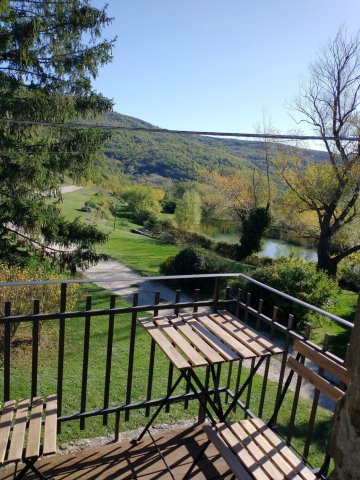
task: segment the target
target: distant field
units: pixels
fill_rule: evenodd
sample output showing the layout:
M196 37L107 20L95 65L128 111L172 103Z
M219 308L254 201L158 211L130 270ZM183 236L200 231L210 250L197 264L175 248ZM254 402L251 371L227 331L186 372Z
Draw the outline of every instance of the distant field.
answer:
M168 245L147 237L131 233L130 229L140 227L134 223L123 205L118 205L119 216L109 220L98 218L92 213L81 212L80 208L98 191L93 188L83 188L76 191L64 194L64 201L62 205L63 212L67 218L71 220L79 216L82 221L95 224L103 231L109 235L107 244L99 245L97 249L99 252L107 254L131 268L146 276L158 275L159 271L159 265L168 257L177 253L180 249L173 245ZM117 201L108 194L104 194L116 205Z

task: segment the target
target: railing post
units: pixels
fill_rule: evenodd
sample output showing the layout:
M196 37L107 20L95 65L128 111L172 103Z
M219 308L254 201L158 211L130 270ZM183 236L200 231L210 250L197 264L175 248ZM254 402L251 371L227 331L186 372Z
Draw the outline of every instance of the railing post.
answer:
M33 319L32 338L32 377L31 394L32 399L37 396L38 371L38 362L39 340L39 322L36 318L34 321ZM33 314L36 315L40 313L40 304L39 300L34 300L33 305Z
M147 390L146 399L148 402L151 398L152 392L153 377L155 357L155 349L156 345L155 341L151 339L150 355L149 362L148 381L147 386ZM160 293L158 290L155 294L154 305L158 305L160 302ZM148 405L145 410L145 416L148 417L150 413L150 408ZM158 316L159 312L158 308L154 308L154 317Z
M284 351L281 365L279 379L275 405L278 405L280 398L282 390L287 360L289 351L290 343L290 331L292 330L293 320L293 315L289 314L288 319L287 327L285 337ZM273 420L272 424L276 424L277 420L277 416L274 416L272 420Z
M4 339L4 401L10 400L10 382L11 360L11 322L5 318L11 316L11 302L5 302L4 311L5 316Z
M104 408L108 408L109 404L110 388L111 380L112 358L114 327L115 315L112 313L109 314L108 331L107 347L106 360L105 381L104 390L104 403L103 401ZM114 309L116 305L116 295L111 295L110 300L110 310ZM108 419L108 415L104 413L103 418L103 426L107 425Z
M127 383L126 394L126 405L129 405L131 402L132 384L133 374L133 370L135 347L136 334L137 320L137 312L133 310L132 316L130 338L129 358L128 369ZM133 307L136 307L138 304L138 292L135 292L133 296ZM128 421L130 417L130 411L126 409L125 414L125 421Z
M81 413L86 412L87 388L89 356L90 332L91 322L91 317L87 314L85 314L84 344L83 349L83 361L82 378L81 401L81 405L80 409ZM91 310L92 302L92 297L87 295L86 300L86 310L87 312ZM85 419L83 416L80 420L80 430L84 430L85 426Z
M214 313L216 313L218 309L219 294L220 288L220 281L219 277L216 277L215 279L214 292L213 309Z
M58 417L60 417L62 412L63 386L64 359L65 337L65 319L60 316L59 325L59 331L58 354L58 364L57 385L58 407ZM60 311L62 313L66 312L67 294L67 283L61 283ZM58 420L58 432L61 433L61 424Z

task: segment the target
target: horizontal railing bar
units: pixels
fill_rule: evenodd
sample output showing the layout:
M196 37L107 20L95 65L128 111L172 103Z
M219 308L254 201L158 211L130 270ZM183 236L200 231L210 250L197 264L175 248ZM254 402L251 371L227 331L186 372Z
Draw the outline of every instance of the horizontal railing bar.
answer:
M172 303L166 304L148 305L123 307L113 308L114 309L109 308L97 310L93 310L86 312L86 316L103 316L111 314L122 314L136 312L143 312L150 311L155 309L160 310L164 310L178 308L190 308L195 306L204 307L213 306L213 300L207 300L205 301ZM85 315L85 311L71 311L69 312L56 312L36 314L10 316L0 318L0 324L11 322L25 322L51 320L69 318L83 318ZM227 304L234 303L236 300L221 300L220 304Z
M73 420L78 420L81 418L91 417L101 415L115 413L128 410L133 410L159 406L163 402L164 398L160 398L151 400L134 403L127 405L118 406L99 409L73 414L63 415L57 419L61 422ZM185 400L189 400L188 401L197 399L197 397L194 393L190 392L191 393L185 393L172 396L169 398L167 403L179 403ZM227 391L226 387L220 387L218 392L222 393ZM210 395L214 394L216 390L212 389L208 391L209 396ZM201 393L199 390L198 395Z
M217 274L183 275L167 276L140 277L128 277L105 279L93 279L89 278L85 279L57 280L32 281L24 282L0 282L0 287L9 287L37 285L46 285L66 283L80 284L83 283L93 283L102 284L129 281L139 282L146 281L160 281L188 279L207 278L230 278L239 277L249 282L284 298L333 320L338 323L346 327L352 328L354 324L326 311L294 297L281 291L255 280L248 276L240 273L219 273Z
M243 309L247 309L251 315L258 317L262 321L270 326L273 326L277 330L284 334L288 333L292 339L304 341L304 337L300 334L293 330L287 330L286 326L283 325L276 321L274 321L269 317L263 314L259 314L256 310L250 307L246 306L246 304L240 301L236 301ZM332 358L333 360L342 365L344 364L344 360L330 352L331 351L326 351L326 355ZM322 347L314 343L307 339L306 342L308 344L319 352L323 352Z
M94 283L98 284L131 281L143 282L148 281L154 281L177 280L185 279L204 278L225 278L238 277L240 273L218 273L214 274L205 274L183 275L159 276L141 276L143 277L135 276L125 276L117 278L113 278L103 279L95 278L59 280L28 281L22 282L0 282L0 287L13 287L20 286L43 285L51 285L64 283L71 284L75 284Z
M354 324L328 312L322 309L312 305L308 303L298 299L267 285L260 282L240 273L238 276L258 286L278 295L291 301L297 304L307 308L323 315L327 317L344 326L348 327L353 328Z

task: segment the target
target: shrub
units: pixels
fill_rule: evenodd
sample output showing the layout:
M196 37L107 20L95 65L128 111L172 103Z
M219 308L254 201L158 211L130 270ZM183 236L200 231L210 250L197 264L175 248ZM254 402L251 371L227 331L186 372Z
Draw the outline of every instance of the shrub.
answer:
M360 291L360 253L355 253L342 260L338 268L338 276L340 284L355 291Z
M164 275L187 275L219 273L234 272L234 262L223 258L213 253L197 247L187 247L179 252L178 254L165 260L160 266L160 273ZM178 285L185 288L201 288L203 291L210 292L214 289L214 279L195 279L191 280L178 281Z
M10 286L0 288L0 316L4 316L4 302L11 302L11 315L31 314L33 311L33 300L40 300L40 311L44 313L58 310L59 306L60 292L60 284L53 284L49 285ZM22 268L14 266L10 267L0 263L0 282L23 282L41 280L57 280L61 278L59 274L49 272L47 269L37 266L37 268ZM76 284L69 284L67 288L67 309L70 310L74 307L80 293L80 287ZM11 336L13 339L19 325L18 323L12 323ZM0 325L0 338L3 338L4 332L4 324ZM4 347L0 342L0 350Z
M215 243L214 249L215 253L216 253L221 256L232 259L235 259L236 255L237 248L237 244L233 244L226 242L220 241Z
M317 271L314 263L307 262L301 259L297 259L282 257L272 264L260 267L251 272L251 277L258 281L320 308L330 310L336 298L339 293L339 289L335 281L331 279L322 271ZM239 287L244 288L252 294L252 301L257 303L260 297L264 300L264 310L267 314L271 314L273 306L279 306L279 319L282 323L286 323L289 314L294 314L294 326L301 329L306 321L315 325L319 324L321 316L310 311L306 308L298 305L251 283L237 280L230 282L234 295Z
M143 224L143 222L148 220L149 216L154 215L158 216L161 211L161 206L159 200L159 195L157 189L138 184L133 186L124 192L123 196L124 200L128 203L129 210L132 214L134 218L138 223Z
M245 259L245 263L256 267L263 266L272 265L275 261L273 258L265 256L251 255Z

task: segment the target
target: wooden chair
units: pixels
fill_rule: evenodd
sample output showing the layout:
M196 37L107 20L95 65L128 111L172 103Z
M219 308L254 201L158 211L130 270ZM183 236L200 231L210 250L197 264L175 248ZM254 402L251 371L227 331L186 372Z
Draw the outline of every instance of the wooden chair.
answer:
M327 356L302 341L296 340L293 349L298 352L296 358L289 357L287 362L290 372L272 416L267 425L259 418L251 418L232 423L217 423L212 426L208 424L203 426L208 440L184 478L185 479L189 477L195 465L200 459L210 443L214 445L231 470L235 478L243 480L283 480L287 479L302 480L313 480L322 476L323 472L328 468L330 458L327 454L323 466L316 475L309 469L303 460L299 459L279 436L271 429L279 411L294 374L296 373L309 382L317 389L336 402L342 398L345 392L303 364L305 357L318 366L321 371L328 372L343 384L348 385L350 381L350 376L347 370Z
M47 479L34 465L41 455L48 455L56 452L57 412L57 395L49 395L45 403L42 397L34 397L31 402L27 399L16 401L12 400L4 402L1 415L0 424L0 465L5 465L11 462L18 463L22 461L25 465L19 473L15 472L14 477L16 480L20 480L28 470L32 470L40 479ZM45 422L43 422L42 413L45 412Z

